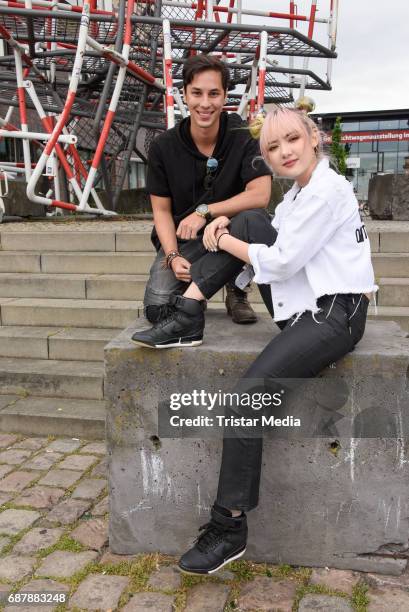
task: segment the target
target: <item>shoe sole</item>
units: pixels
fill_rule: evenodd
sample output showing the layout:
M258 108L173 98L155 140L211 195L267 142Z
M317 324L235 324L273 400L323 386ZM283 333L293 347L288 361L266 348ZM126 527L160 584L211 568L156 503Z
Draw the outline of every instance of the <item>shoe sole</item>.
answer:
M192 340L186 339L184 340L180 339L176 342L165 344L148 344L138 340L135 340L131 338L132 342L139 346L147 348L157 349L176 348L194 347L202 345L203 339L196 339Z
M179 566L178 567L179 570L183 573L189 575L210 575L218 571L226 565L238 559L244 555L246 551L246 547L244 549L232 557L225 561L217 567L211 570L203 572L199 572L189 571L184 569Z

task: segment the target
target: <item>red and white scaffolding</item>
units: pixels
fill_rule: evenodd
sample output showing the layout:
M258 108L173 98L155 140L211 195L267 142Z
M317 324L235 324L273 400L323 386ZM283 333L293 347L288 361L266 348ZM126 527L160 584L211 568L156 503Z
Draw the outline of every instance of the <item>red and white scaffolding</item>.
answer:
M300 15L295 1L290 1L287 10L256 11L251 0L199 0L192 2L165 0L82 0L77 3L51 0L0 0L0 91L0 138L22 140L23 163L0 162L0 181L20 177L27 181L27 196L33 203L53 208L104 215L113 215L134 154L144 161L151 139L158 131L172 127L178 117L187 115L181 96L182 86L181 72L184 59L195 53L212 53L225 60L230 69L231 83L226 108L251 119L269 103L285 104L294 101L294 92L303 97L305 90L325 90L331 88L331 64L335 57L338 0L310 0L310 10ZM320 77L309 65L316 60L325 60L325 75ZM96 188L104 190L110 203L109 210L102 204ZM320 43L314 36L324 28L325 40ZM272 9L285 2L270 0ZM256 17L263 25L251 23Z

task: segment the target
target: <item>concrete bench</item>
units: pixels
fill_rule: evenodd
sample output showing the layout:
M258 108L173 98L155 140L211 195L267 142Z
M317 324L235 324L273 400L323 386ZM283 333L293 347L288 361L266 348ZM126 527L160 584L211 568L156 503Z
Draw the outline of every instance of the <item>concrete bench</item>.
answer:
M352 353L323 373L323 383L336 377L349 381L350 393L342 413L338 436L291 436L265 439L260 504L249 516L249 543L246 555L251 560L307 566L324 566L398 574L406 568L408 549L409 484L409 408L406 389L409 363L409 340L395 322L369 321L364 338ZM105 396L108 401L107 430L110 488L110 548L118 554L158 551L178 556L191 544L199 526L205 522L216 493L222 441L208 438L169 438L158 436L158 402L173 392L189 389L216 388L230 389L275 332L271 319L264 318L252 327L239 328L227 320L223 312L209 312L204 345L194 349L153 350L138 348L129 340L134 330L146 326L139 322L112 340L105 350L106 365ZM362 414L366 414L367 438L359 438L350 426Z

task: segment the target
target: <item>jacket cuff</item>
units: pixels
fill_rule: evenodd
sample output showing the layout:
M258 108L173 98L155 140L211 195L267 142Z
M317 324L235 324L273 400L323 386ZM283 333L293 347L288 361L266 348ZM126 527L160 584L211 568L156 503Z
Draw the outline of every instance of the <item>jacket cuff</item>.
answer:
M266 246L263 244L249 244L248 254L250 261L255 273L253 280L256 284L263 284L262 278L262 274L259 263L258 259L258 255L260 250Z

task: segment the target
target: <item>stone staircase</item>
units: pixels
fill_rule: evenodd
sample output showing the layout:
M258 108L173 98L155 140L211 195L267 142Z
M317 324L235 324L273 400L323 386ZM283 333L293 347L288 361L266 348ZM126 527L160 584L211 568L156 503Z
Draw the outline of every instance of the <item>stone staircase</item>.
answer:
M154 255L149 237L151 221L70 220L40 221L0 225L0 430L34 434L60 434L98 438L104 436L103 348L110 340L142 314L142 299L148 271ZM380 288L378 318L396 321L409 332L409 223L369 222L367 226L370 233L375 271ZM255 287L250 298L258 312L266 311ZM221 308L224 298L223 289L210 302L210 307Z

